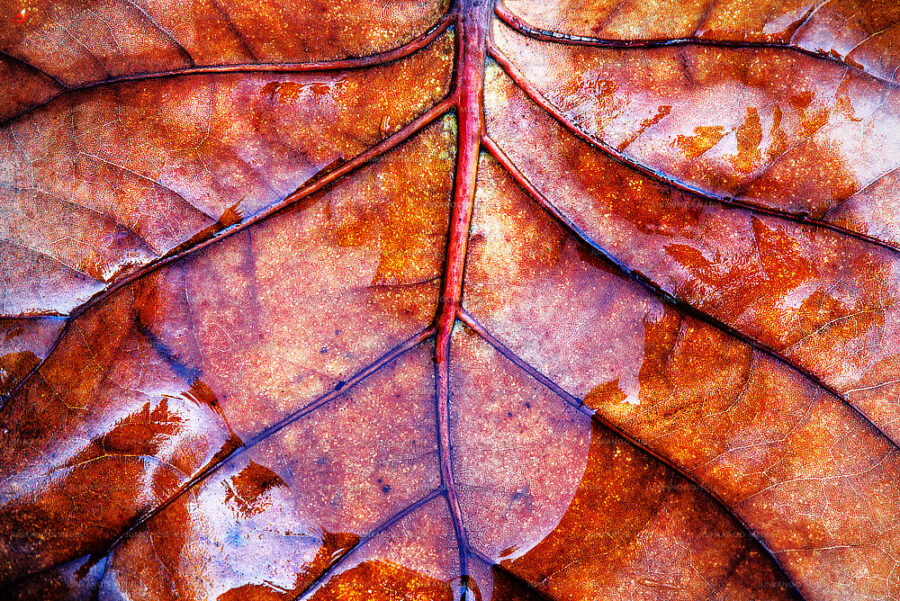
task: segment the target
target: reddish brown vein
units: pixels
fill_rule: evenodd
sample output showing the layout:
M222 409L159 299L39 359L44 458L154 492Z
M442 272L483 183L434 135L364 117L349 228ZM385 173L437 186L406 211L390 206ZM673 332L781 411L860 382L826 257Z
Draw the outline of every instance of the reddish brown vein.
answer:
M704 38L695 36L669 39L612 39L568 34L534 27L515 14L500 0L496 4L496 14L502 22L522 35L542 41L571 45L600 47L614 49L641 49L663 47L694 46L704 46L743 49L775 49L795 52L821 60L837 64L871 78L891 87L900 87L900 82L879 76L829 53L813 51L790 43L742 41Z
M0 128L68 94L125 83L197 75L240 73L301 73L358 69L383 65L406 57L425 47L446 30L452 20L449 12L424 33L404 45L382 53L367 56L325 61L293 63L246 63L227 65L208 65L148 73L132 74L90 82L75 86L66 86L48 74L12 55L6 55L50 78L63 89L58 93L0 122Z
M407 140L433 122L455 106L455 99L450 97L437 104L394 134L335 169L302 186L281 200L249 218L228 228L189 248L174 252L146 265L117 281L72 311L44 358L27 373L0 405L0 410L12 398L51 357L70 328L75 319L122 288L147 275L163 267L178 261L222 240L284 212L297 203L329 186L342 177L361 168Z
M803 597L798 587L777 558L776 555L757 531L731 510L722 498L695 479L689 472L608 421L597 412L585 405L582 400L570 394L507 347L489 332L481 323L461 307L458 313L460 320L475 333L507 359L582 413L622 438L637 448L656 459L689 481L710 497L748 533L764 550L779 568L801 598Z
M810 370L792 361L780 352L667 291L654 281L643 274L634 270L605 248L572 221L534 186L495 142L486 135L482 144L504 169L529 196L580 241L610 263L628 279L637 283L647 290L662 302L672 306L680 311L708 324L786 366L847 405L862 421L894 446L900 449L900 443L888 435L846 397Z
M479 0L463 0L458 6L458 45L456 99L459 124L458 147L452 209L440 303L436 317L435 378L441 481L446 490L447 499L459 550L461 578L467 578L468 543L453 474L449 418L450 387L449 376L449 357L451 336L461 298L468 241L473 211L481 136L484 132L483 99L483 88L487 41L488 21L492 3Z
M487 50L489 55L527 96L571 133L617 162L651 179L708 202L777 218L786 221L808 225L833 231L858 240L884 248L894 253L900 253L900 246L863 234L823 220L809 217L806 213L794 213L773 209L759 204L729 196L718 195L649 167L582 130L568 119L562 112L536 89L512 63L499 48L492 46Z

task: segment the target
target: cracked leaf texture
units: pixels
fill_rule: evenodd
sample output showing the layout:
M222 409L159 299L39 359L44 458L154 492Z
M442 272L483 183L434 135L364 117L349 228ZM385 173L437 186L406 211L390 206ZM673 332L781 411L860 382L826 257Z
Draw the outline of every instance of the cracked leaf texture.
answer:
M736 601L900 601L900 17L895 0L301 0L72 0L6 0L0 10L0 598L13 600Z

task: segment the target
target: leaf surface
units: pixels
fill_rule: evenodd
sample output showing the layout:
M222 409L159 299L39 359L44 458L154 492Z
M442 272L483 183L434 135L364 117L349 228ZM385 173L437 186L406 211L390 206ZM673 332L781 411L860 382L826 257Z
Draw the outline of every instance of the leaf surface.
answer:
M188 9L164 1L8 5L0 13L0 213L0 596L13 599L218 599L749 600L900 599L898 357L900 99L897 79L899 14L892 2L636 2L511 0L503 2L197 2Z

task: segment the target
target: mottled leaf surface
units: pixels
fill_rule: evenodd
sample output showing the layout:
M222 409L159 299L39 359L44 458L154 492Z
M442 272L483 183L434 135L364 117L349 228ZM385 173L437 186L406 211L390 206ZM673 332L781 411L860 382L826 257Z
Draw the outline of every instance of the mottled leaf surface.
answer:
M894 1L578 0L297 2L81 0L0 6L0 585L0 598L19 600L410 600L895 600L900 598L900 68L900 9Z

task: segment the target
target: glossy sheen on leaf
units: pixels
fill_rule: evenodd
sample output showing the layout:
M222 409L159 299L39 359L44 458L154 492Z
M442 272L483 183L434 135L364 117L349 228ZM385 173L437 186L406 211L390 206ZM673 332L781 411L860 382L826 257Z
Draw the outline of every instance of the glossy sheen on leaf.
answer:
M900 10L895 2L513 0L244 2L243 0L6 3L0 10L0 445L0 598L18 600L410 600L900 600L900 417Z

